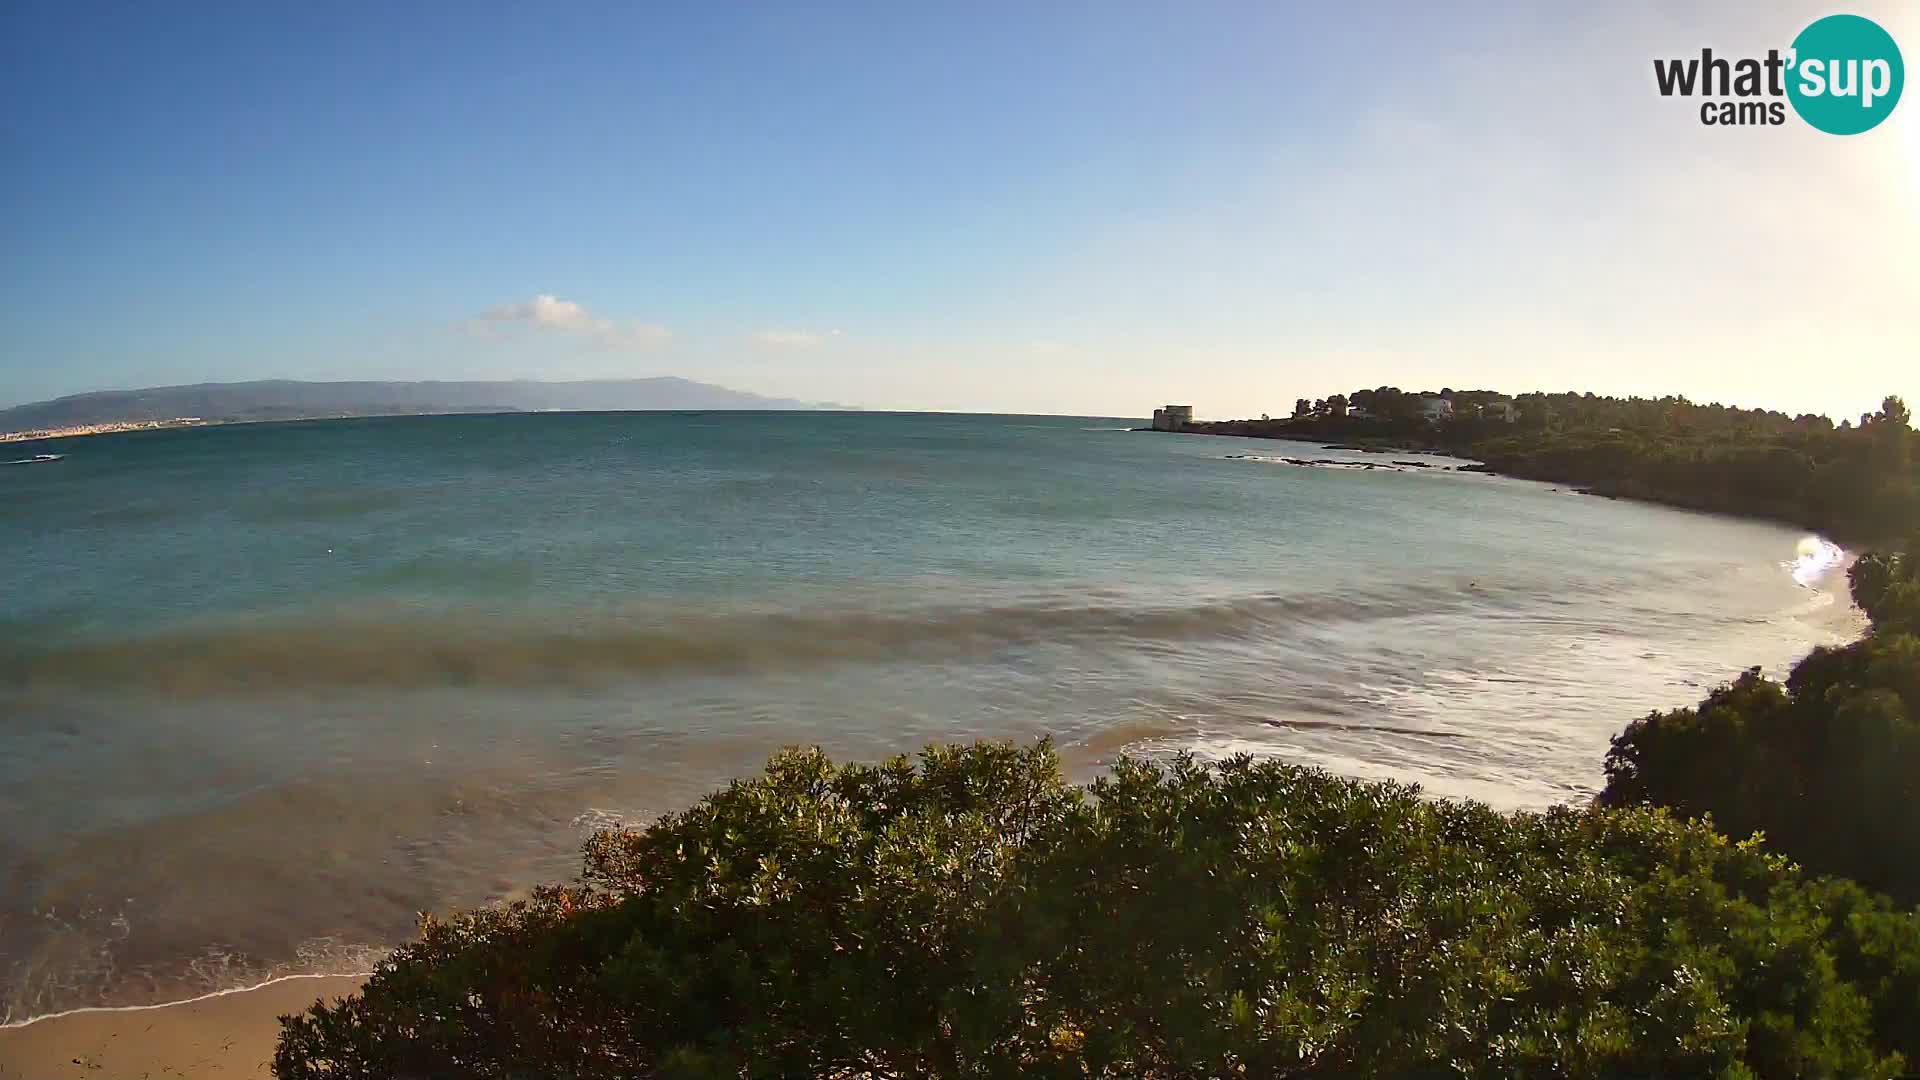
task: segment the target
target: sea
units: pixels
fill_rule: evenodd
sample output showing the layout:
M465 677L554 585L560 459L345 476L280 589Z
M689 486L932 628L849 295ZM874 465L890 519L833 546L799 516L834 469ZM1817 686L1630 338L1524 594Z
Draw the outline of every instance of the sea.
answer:
M1138 419L812 412L531 414L329 420L134 432L3 447L0 458L65 455L0 470L0 1023L83 1007L159 1003L293 974L362 971L412 931L418 913L500 902L575 873L585 836L683 807L790 744L869 761L936 742L1053 739L1071 775L1086 779L1119 756L1254 754L1517 810L1588 801L1599 790L1610 736L1651 710L1684 706L1751 665L1779 673L1814 645L1852 638L1862 623L1845 598L1846 552L1805 532L1459 470L1459 459L1137 430Z

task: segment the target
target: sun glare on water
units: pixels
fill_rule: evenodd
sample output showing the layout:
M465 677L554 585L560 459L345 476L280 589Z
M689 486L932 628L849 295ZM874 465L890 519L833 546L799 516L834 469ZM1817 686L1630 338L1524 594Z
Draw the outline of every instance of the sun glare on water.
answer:
M1800 585L1810 586L1844 561L1845 553L1840 547L1820 537L1808 535L1796 544L1796 556L1791 565L1793 579Z

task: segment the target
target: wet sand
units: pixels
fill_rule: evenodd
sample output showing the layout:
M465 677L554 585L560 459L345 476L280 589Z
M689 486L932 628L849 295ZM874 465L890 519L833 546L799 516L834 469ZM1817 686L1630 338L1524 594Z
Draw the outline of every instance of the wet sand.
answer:
M358 976L290 977L252 989L221 994L172 1005L137 1009L82 1011L47 1018L23 1026L0 1029L0 1080L53 1080L59 1078L267 1078L279 1031L278 1015L302 1011L320 997L330 1001L356 991L364 979Z

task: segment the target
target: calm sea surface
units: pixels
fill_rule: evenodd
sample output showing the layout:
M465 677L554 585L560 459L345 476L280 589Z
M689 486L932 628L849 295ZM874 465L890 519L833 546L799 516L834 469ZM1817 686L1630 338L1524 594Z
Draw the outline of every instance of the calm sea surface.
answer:
M0 459L64 451L63 462L0 468L0 999L5 1021L82 1005L163 1000L296 971L363 970L373 950L408 936L416 911L488 902L572 873L588 830L681 806L793 742L869 759L936 740L1054 737L1078 774L1121 752L1253 752L1518 808L1587 799L1598 787L1608 736L1647 709L1685 704L1747 665L1781 669L1813 645L1856 633L1832 550L1792 530L1581 496L1542 485L1456 472L1295 468L1282 455L1379 462L1391 459L1295 444L1128 432L1119 419L815 414L524 415L334 421L127 434L0 448Z

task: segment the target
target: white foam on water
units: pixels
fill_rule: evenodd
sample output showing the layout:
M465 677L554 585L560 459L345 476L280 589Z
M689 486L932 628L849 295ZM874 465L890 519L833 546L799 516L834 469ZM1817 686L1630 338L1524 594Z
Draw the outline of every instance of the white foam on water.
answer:
M140 1012L175 1007L235 994L245 993L287 981L305 979L324 979L348 977L364 979L372 976L373 970L333 973L306 973L282 975L252 984L221 989L192 997L171 1001L139 1005L117 1006L88 1006L39 1015L27 1019L0 1024L0 1030L23 1028L41 1022L79 1014Z
M1257 760L1281 760L1292 764L1317 768L1340 776L1418 786L1425 795L1445 799L1468 799L1501 811L1538 810L1551 805L1583 802L1593 793L1567 788L1531 777L1517 775L1471 776L1431 771L1295 745L1283 739L1241 737L1223 733L1160 748L1165 754L1184 749L1202 761L1217 762L1243 753Z
M1787 564L1796 583L1805 587L1812 588L1831 572L1847 563L1848 557L1844 549L1822 537L1810 535L1801 539L1797 546L1795 558Z
M53 909L36 914L71 937L52 968L47 968L44 957L33 957L15 967L14 975L33 984L34 967L64 976L57 984L40 986L38 990L87 995L90 986L98 1001L114 988L144 984L157 1000L125 1005L91 1005L38 1012L32 998L0 1002L0 1030L18 1027L52 1017L91 1012L131 1011L175 1005L258 988L292 978L365 977L393 951L392 946L349 943L330 936L308 938L295 945L292 956L279 962L261 962L217 944L207 944L177 967L142 966L124 970L115 960L114 947L127 941L133 930L132 921L123 910L110 915L97 909L63 916ZM86 922L104 919L104 927L89 930ZM74 964L76 947L83 953L80 962Z
M651 818L646 815L635 814L589 806L570 821L572 827L591 833L617 830L641 828L650 823Z

